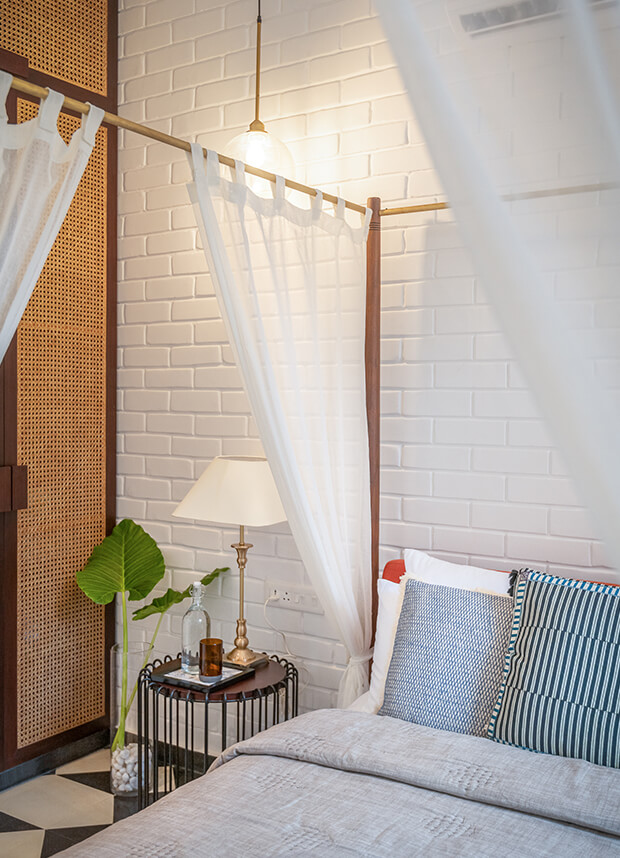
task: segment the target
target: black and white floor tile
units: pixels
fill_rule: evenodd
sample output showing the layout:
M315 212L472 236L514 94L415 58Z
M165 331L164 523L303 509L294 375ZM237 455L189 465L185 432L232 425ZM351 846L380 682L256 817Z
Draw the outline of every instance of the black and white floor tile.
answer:
M0 857L5 858L47 858L92 835L116 821L137 811L137 798L114 798L109 789L109 749L104 749L61 767L52 772L0 792Z

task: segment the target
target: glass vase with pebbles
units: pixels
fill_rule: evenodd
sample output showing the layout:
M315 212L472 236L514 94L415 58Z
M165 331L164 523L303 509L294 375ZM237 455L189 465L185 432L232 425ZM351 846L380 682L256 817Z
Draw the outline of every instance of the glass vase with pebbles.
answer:
M150 651L147 643L138 643L129 645L124 655L122 645L116 644L111 649L111 751L110 778L111 790L113 794L126 797L137 796L139 779L146 790L151 789L152 757L150 749L138 760L137 725L137 677L145 662Z

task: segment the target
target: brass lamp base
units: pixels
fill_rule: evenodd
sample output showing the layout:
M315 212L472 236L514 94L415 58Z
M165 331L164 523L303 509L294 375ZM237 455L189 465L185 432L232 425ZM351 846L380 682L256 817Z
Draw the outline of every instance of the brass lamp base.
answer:
M250 649L247 634L247 625L244 616L244 573L247 560L247 553L252 544L244 542L244 527L240 525L240 541L230 546L236 549L240 578L240 600L239 604L240 616L237 621L236 632L236 637L234 641L234 648L225 656L226 660L243 667L252 666L257 666L268 661L268 656L263 653L256 653Z
M256 653L249 648L241 649L234 647L230 652L225 655L225 660L243 667L251 666L255 667L268 661L268 655L264 653Z

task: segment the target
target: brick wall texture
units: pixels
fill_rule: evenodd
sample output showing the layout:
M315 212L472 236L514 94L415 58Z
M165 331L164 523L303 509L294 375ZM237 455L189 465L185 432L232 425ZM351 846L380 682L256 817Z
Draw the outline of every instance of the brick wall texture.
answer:
M383 232L381 562L400 556L402 547L417 547L449 560L503 569L524 565L594 579L605 562L603 551L479 285L450 212L385 219ZM118 515L142 522L164 550L168 568L166 585L185 587L197 574L234 560L235 531L171 518L171 512L212 458L219 454L261 454L262 450L226 337L185 189L189 174L185 153L124 131L119 152L119 292ZM296 161L297 179L358 201L379 195L385 205L444 197L371 0L263 0L262 120L287 143ZM121 0L119 98L121 115L219 151L253 119L255 0ZM334 705L346 653L323 614L267 607L268 620L284 633L302 671L302 710ZM265 580L309 585L286 525L248 532L251 543L246 593L250 640L255 648L284 653L282 637L264 619ZM233 641L239 579L231 574L212 586L208 602L214 633ZM514 93L534 92L531 109L549 113L544 94L535 89L528 40L545 38L546 30L533 27L509 60ZM576 301L583 274L595 262L588 249L576 245L566 268L556 275L557 288ZM527 209L539 230L571 233L570 203L545 202ZM167 616L158 644L159 654L179 650L182 609ZM425 6L438 49L452 34L443 3ZM616 254L605 271L595 271L600 294L612 296L619 260ZM141 638L152 628L147 621L131 632ZM485 68L491 84L497 69Z

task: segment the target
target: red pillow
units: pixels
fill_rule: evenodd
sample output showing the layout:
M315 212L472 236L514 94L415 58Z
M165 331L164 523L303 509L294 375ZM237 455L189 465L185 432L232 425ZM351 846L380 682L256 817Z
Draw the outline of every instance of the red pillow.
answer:
M396 583L400 583L400 579L406 572L404 559L393 559L395 560L388 561L383 569L382 578Z

